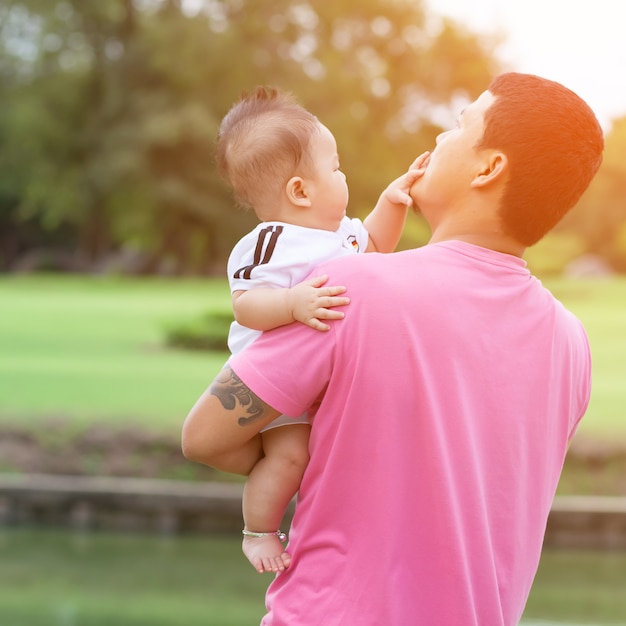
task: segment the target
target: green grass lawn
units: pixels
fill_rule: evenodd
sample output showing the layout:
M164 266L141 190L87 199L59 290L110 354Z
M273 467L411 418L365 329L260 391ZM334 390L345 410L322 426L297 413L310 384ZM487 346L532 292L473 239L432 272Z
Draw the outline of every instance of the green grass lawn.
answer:
M546 281L546 285L581 319L588 332L593 358L593 385L591 403L579 431L610 438L615 433L626 434L626 277L619 278L588 280L566 280Z
M131 279L78 276L1 276L0 284L0 420L32 425L41 419L59 416L67 419L78 428L100 420L110 425L138 424L177 433L188 410L226 360L227 353L202 353L167 349L163 343L167 324L193 319L209 309L230 310L230 298L225 280L174 279ZM623 305L626 301L626 278L606 280L556 280L545 282L584 322L589 332L594 354L594 388L592 401L581 431L609 439L626 433L624 410L626 402L626 328Z
M230 300L225 281L126 279L82 277L11 277L0 278L0 299L2 306L0 317L0 414L4 420L16 420L23 423L52 416L64 416L79 425L101 420L110 425L138 423L152 427L178 430L188 410L228 357L227 353L204 353L167 349L164 344L165 327L173 322L192 318L211 308L229 310Z

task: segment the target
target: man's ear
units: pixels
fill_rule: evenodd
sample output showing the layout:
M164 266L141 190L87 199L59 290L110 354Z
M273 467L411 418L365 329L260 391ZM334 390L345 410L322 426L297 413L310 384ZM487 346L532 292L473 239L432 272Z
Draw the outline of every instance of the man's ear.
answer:
M300 176L295 176L288 180L285 189L288 199L293 205L306 208L311 206L311 200L309 197L305 181Z
M479 170L471 184L474 187L482 187L502 180L508 170L508 159L504 153L495 151L487 154L483 163L483 167Z

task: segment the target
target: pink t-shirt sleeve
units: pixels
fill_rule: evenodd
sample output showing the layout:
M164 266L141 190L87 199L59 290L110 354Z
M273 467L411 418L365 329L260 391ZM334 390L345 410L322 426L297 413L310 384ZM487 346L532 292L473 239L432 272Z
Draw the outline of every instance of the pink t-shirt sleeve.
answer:
M573 344L570 349L574 350L577 346L581 353L579 356L578 361L584 369L583 374L580 378L581 384L577 386L573 386L571 393L576 395L572 402L572 406L579 406L579 411L573 414L570 423L569 439L571 440L577 431L579 424L586 412L591 398L592 378L592 360L590 347L588 341L586 332L581 322L570 313L568 314L574 324L579 330L582 337L582 341L578 342L575 347Z
M266 403L287 416L298 416L314 404L326 387L332 370L335 341L335 334L331 323L331 331L321 332L299 323L295 323L263 333L255 342L230 359L229 365L247 386Z

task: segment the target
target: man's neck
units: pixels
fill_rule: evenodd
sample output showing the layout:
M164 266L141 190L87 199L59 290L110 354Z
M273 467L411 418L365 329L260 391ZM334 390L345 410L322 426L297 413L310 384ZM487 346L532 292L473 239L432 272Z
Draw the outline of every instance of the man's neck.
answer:
M454 240L460 241L499 252L519 257L523 257L526 247L510 237L498 232L491 233L487 232L478 233L458 231L445 233L435 232L428 243L435 243Z

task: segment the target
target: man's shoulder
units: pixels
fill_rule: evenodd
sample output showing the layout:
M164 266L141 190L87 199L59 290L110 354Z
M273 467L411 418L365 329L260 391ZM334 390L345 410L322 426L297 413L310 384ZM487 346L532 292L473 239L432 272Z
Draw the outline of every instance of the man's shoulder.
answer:
M408 268L414 261L416 250L408 250L399 252L387 253L372 252L360 254L351 254L330 259L320 265L317 269L321 273L328 274L333 279L349 280L357 282L376 280L379 276L383 281L389 276L389 272L401 271L402 267Z

